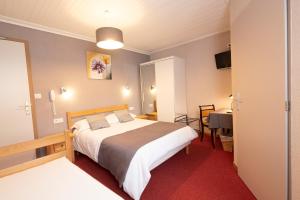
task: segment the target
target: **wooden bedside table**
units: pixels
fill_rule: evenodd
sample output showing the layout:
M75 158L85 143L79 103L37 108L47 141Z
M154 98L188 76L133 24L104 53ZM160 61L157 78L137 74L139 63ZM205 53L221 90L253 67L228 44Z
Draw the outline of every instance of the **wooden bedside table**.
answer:
M147 115L149 120L152 120L157 121L157 112L154 112L146 114Z
M141 119L148 119L148 116L146 115L139 115L137 116L136 117L136 118Z
M66 146L65 148L65 143L57 143L59 144L54 144L46 147L47 155L59 152L65 150Z
M155 112L151 112L153 113L149 113L141 115L136 116L136 118L149 120L153 120L156 121L157 119L157 113Z

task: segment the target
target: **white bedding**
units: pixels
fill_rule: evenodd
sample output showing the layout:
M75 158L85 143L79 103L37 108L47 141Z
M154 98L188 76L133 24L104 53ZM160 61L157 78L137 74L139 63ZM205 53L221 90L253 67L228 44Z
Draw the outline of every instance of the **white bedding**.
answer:
M65 200L70 199L74 200L95 199L100 199L121 200L122 198L96 180L79 168L63 157L39 166L5 177L0 179L0 198L4 200Z
M149 181L151 176L150 171L163 162L175 154L187 145L199 135L191 128L187 126L164 136L149 143L140 148L133 157L128 169L125 180L123 184L123 188L133 199L139 199L142 193ZM129 122L115 124L108 128L99 129L94 131L88 130L80 132L75 131L74 144L76 150L88 156L96 162L98 162L98 153L102 140L110 136L120 134L128 131L155 123L155 121L136 119Z

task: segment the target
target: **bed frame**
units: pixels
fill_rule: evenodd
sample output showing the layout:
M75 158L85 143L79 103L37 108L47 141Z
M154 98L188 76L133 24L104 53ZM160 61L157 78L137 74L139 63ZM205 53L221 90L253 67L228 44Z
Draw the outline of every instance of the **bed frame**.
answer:
M115 105L107 107L93 109L87 110L78 111L74 112L67 112L67 124L69 129L71 130L74 123L73 119L83 117L85 116L98 114L102 113L106 113L115 111L120 110L128 110L128 105L126 104L122 105ZM189 145L185 147L185 150L186 154L189 154L190 148L189 150Z
M23 142L2 147L0 147L0 159L6 157L20 153L24 152L51 145L59 143L65 143L66 149L62 151L39 158L19 164L0 170L0 178L6 176L34 167L38 166L43 164L61 157L66 156L72 163L74 160L74 153L73 149L72 140L73 135L70 131L66 131L62 133L51 135L38 139L30 141Z

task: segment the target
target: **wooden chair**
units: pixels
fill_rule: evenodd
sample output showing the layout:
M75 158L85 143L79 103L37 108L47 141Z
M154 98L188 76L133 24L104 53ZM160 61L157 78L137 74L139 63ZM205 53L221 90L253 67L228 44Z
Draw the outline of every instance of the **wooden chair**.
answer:
M205 127L209 128L209 124L208 119L209 113L215 111L215 107L213 103L212 105L203 105L199 106L200 111L199 126L199 127L201 131L201 141L203 141L204 133L204 127ZM211 129L211 137L213 148L215 148L215 134L216 134L214 129Z

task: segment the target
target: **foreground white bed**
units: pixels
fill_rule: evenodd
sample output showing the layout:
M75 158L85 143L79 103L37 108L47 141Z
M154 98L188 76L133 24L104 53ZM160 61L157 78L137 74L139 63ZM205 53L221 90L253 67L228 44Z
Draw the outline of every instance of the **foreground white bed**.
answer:
M82 170L73 164L66 158L62 157L39 166L11 175L4 177L0 179L0 198L4 200L55 200L65 200L70 199L74 200L93 199L100 199L119 200L123 199L107 188Z
M140 148L136 153L133 158L128 169L125 180L123 184L123 188L133 199L139 199L149 181L151 176L150 171L159 165L185 147L194 139L199 135L191 128L187 126L164 136L149 143ZM108 137L126 132L135 129L155 123L155 121L136 119L129 122L115 124L108 128L99 129L95 131L87 130L80 132L74 132L74 146L76 150L88 156L96 162L98 162L98 153L102 140Z
M20 163L0 170L0 199L7 200L54 200L52 199L61 200L71 199L73 200L96 199L107 199L118 200L123 199L70 162L74 160L74 155L72 141L73 134L67 130L63 133L54 134L41 138L0 147L0 160L17 154L38 149L39 148L57 144L65 144L65 149L42 157Z

